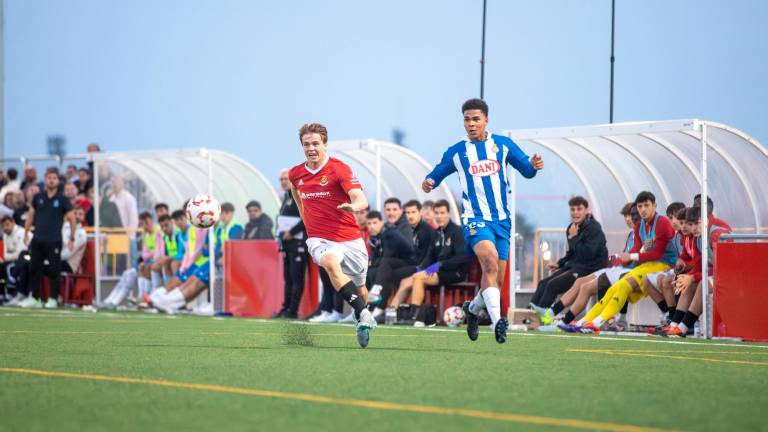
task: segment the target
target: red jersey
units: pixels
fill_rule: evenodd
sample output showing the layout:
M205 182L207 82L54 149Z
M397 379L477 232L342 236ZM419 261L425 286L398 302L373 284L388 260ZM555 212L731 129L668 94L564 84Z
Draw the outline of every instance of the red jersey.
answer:
M318 170L311 170L303 163L292 168L289 173L289 178L294 189L296 189L301 200L305 225L309 238L315 237L338 242L355 240L361 238L360 228L357 224L353 213L337 209L340 204L351 202L348 193L351 189L362 189L359 181L353 173L349 166L337 159L330 157Z

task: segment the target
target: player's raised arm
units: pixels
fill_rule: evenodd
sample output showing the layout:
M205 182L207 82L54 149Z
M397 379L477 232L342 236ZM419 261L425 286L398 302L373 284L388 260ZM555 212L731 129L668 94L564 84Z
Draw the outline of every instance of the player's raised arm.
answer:
M362 190L363 189L356 188L355 189L351 189L347 192L350 198L351 202L342 204L337 207L340 210L351 212L354 212L358 210L363 210L368 208L368 202L366 197Z
M455 152L450 149L448 149L444 154L441 160L426 177L422 184L422 189L427 193L431 192L431 190L440 185L441 182L449 175L457 171L452 159Z
M536 175L537 171L543 169L544 165L543 157L535 153L530 159L513 141L510 140L511 143L508 155L507 154L506 162L511 165L517 170L526 178L532 178Z

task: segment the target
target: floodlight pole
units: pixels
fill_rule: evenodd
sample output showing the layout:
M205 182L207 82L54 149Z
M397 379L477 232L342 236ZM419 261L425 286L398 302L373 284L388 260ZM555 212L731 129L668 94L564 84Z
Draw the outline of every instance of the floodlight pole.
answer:
M614 54L615 36L615 0L612 0L612 14L611 37L611 45L610 68L610 90L609 113L609 123L613 123L614 99L614 68L615 58Z
M708 188L707 127L706 123L701 123L701 144L702 148L701 171L701 196L700 203L701 231L700 236L701 242L702 276L701 280L702 288L702 312L700 318L701 335L709 340L712 336L710 313L712 306L710 302L709 287L709 276L708 272L709 262L709 249L708 198ZM695 287L691 287L688 289L695 289Z
M481 58L480 63L481 63L480 86L480 99L484 99L484 83L485 61L485 56L486 22L486 18L487 0L483 0L482 32L481 53Z

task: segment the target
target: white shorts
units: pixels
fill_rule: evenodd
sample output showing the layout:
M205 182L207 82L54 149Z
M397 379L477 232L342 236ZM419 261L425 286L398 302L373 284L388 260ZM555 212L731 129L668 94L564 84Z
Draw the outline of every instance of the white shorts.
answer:
M335 255L341 264L341 268L343 273L352 279L357 287L365 285L366 276L368 265L368 256L366 247L364 242L361 238L355 240L343 242L337 242L315 237L306 239L308 251L314 262L320 266L321 258L327 253L331 253Z
M611 285L615 284L620 280L623 275L631 271L632 269L621 266L615 266L617 267L612 267L604 269L599 271L600 274L594 273L598 276L605 274L609 281Z
M675 277L674 269L669 269L669 270L662 272L647 274L646 279L657 291L661 291L661 289L658 285L657 281L659 276L668 277Z

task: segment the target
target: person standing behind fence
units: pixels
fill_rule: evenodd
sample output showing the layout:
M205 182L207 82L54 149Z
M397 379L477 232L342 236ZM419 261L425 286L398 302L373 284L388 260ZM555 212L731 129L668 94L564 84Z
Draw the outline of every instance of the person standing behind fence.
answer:
M308 258L307 248L305 242L306 234L304 224L300 217L299 209L291 193L291 184L288 170L284 169L280 174L280 183L284 193L282 203L277 220L277 233L283 258L284 294L284 300L280 311L274 316L294 319L298 318L298 309L303 291Z
M32 295L19 304L25 308L38 307L43 307L40 301L41 277L44 273L50 278L50 296L45 304L45 308L56 308L58 304L57 299L59 291L59 274L61 266L62 232L62 226L65 218L70 225L70 237L66 241L66 247L72 250L76 231L76 221L72 205L59 189L60 181L58 168L52 166L45 171L45 191L38 193L34 198L25 222L25 243L28 243L31 260L30 266ZM29 242L29 233L34 225L35 235L33 240ZM43 265L46 260L48 265Z

